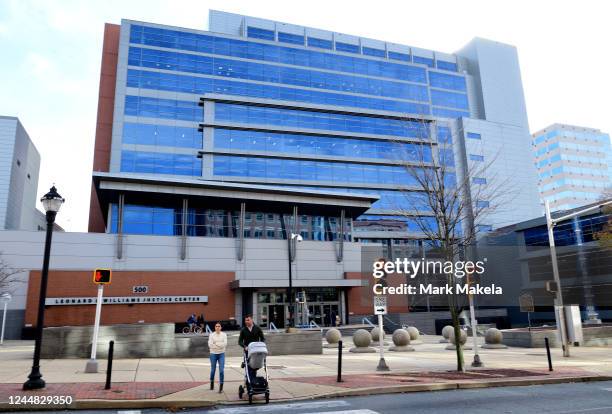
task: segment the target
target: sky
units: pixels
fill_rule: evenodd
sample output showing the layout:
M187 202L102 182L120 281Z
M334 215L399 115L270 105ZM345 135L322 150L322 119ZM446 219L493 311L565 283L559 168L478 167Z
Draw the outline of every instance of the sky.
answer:
M103 30L104 22L119 24L122 18L207 30L208 10L213 9L243 14L451 53L475 37L487 38L517 46L531 131L536 131L556 122L596 128L612 133L612 55L610 47L612 36L612 2L592 0L573 1L555 0L462 0L345 1L341 0L276 1L252 0L195 1L179 0L88 0L0 0L0 114L19 117L42 157L38 192L41 197L54 183L66 201L56 220L68 231L87 231Z

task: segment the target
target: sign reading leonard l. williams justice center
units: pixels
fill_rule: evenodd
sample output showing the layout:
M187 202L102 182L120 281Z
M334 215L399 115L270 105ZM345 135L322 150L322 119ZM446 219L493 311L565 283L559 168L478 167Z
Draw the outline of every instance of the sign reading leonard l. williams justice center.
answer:
M130 296L128 297L103 297L102 304L110 305L115 304L149 304L172 303L208 303L208 296L135 296L137 297ZM45 306L64 305L85 305L96 304L98 298L94 297L58 297L56 298L46 298L45 302Z

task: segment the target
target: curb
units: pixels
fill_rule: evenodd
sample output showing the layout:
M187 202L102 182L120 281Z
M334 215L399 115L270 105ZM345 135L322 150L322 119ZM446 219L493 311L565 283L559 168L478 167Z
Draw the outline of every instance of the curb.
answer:
M290 402L317 399L402 393L484 388L557 384L579 382L595 382L612 380L612 376L598 375L587 375L583 376L575 376L548 378L511 379L495 381L481 381L415 384L380 387L373 387L341 390L322 394L286 399L275 400L272 402ZM32 410L57 410L112 409L161 408L204 408L219 405L227 406L234 405L244 405L245 401L218 401L196 400L163 400L157 399L135 400L78 400L69 405L57 406L10 405L6 403L0 403L0 412Z

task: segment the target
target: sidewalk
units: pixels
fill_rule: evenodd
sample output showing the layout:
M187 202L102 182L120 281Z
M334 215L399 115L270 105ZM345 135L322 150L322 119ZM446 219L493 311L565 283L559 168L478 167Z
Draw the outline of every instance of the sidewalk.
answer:
M272 401L385 393L512 385L528 385L548 383L612 379L612 353L609 348L572 348L572 358L563 358L560 349L552 349L554 372L548 373L545 349L512 348L497 350L478 350L487 368L472 369L466 374L455 373L455 352L443 349L447 345L438 343L440 336L425 336L421 345L414 345L415 352L399 353L385 352L385 359L391 369L390 373L380 374L375 371L379 353L355 354L348 352L351 343L348 339L343 354L343 382L337 384L337 349L324 349L323 355L286 356L269 356L268 361ZM20 395L61 395L74 397L71 406L55 408L124 408L208 406L221 403L239 403L237 390L243 379L243 372L240 366L241 358L226 358L224 393L209 390L208 378L210 365L208 359L121 359L113 361L112 390L104 391L106 361L100 360L100 373L87 375L84 371L86 359L43 360L40 369L48 386L44 391L25 392L20 389L31 368L32 342L9 342L0 348L0 410L43 408L39 406L9 405L9 397ZM474 352L467 349L464 353L468 369ZM257 396L254 400L261 400L264 396Z

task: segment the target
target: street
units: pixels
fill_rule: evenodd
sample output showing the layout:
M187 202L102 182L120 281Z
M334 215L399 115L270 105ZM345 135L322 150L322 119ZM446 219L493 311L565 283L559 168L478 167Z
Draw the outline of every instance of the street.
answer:
M332 399L309 400L292 403L242 405L222 406L210 409L189 409L180 411L189 414L203 413L218 414L286 414L312 414L316 413L339 414L395 414L403 413L418 414L422 413L467 414L494 413L521 414L542 413L571 414L576 413L599 414L612 412L612 381L599 382L513 387L411 393ZM167 413L167 410L114 410L78 411L83 414L121 413L126 414L156 414Z

